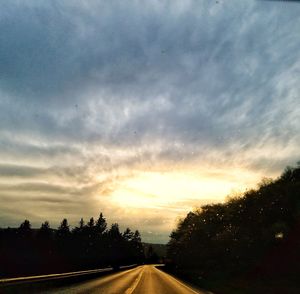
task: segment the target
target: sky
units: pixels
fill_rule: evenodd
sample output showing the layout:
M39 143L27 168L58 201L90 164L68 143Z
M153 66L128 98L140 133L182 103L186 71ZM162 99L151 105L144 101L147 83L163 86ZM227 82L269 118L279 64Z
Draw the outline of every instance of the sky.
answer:
M225 201L229 195L236 195L256 186L263 177L277 178L287 165L294 165L300 158L300 51L300 3L246 0L148 1L63 1L18 1L1 1L0 26L0 227L17 226L25 219L29 219L35 228L47 219L56 228L65 216L74 227L82 217L86 220L103 212L109 223L118 222L122 228L139 229L145 242L165 243L179 219L193 209L205 204Z

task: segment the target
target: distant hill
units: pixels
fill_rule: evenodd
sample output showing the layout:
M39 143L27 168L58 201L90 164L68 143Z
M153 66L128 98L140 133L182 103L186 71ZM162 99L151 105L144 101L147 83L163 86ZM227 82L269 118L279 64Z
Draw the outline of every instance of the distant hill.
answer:
M162 244L146 243L141 243L143 244L146 256L148 256L147 255L149 251L150 246L152 247L153 251L153 252L157 254L159 258L164 258L166 257L166 253L167 249L166 244Z

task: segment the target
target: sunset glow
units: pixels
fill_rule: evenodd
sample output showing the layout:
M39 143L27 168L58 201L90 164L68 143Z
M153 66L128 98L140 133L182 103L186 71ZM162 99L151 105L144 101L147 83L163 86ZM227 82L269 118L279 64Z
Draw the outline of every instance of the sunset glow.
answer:
M213 177L202 175L174 172L158 173L150 172L140 174L133 178L124 181L121 185L112 195L115 202L123 206L138 208L162 208L182 203L176 207L179 210L185 210L187 206L190 209L195 206L200 202L211 201L223 201L225 196L233 192L243 191L248 187L254 184L257 178L252 176L252 184L247 177L243 179L243 175L236 176L236 178L231 181L224 176L224 179L217 179Z

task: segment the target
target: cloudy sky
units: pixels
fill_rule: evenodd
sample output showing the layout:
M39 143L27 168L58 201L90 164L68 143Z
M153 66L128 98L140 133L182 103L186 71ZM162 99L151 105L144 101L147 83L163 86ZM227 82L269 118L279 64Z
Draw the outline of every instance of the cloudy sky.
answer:
M36 228L45 220L49 220L52 227L56 227L64 216L73 226L82 218L96 217L101 210L109 221L140 230L145 241L166 242L178 219L197 206L224 200L228 194L238 193L255 186L263 176L276 178L285 166L295 164L300 158L299 146L300 142L300 4L294 3L247 0L147 1L1 1L0 20L0 226L16 226L27 217Z

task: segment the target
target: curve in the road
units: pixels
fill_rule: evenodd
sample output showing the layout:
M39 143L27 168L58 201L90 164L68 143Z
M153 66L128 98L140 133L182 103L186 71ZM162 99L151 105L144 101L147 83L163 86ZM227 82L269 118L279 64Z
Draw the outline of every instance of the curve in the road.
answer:
M151 265L146 265L144 266L140 266L129 270L103 277L101 277L91 280L61 288L57 288L47 292L47 293L72 294L90 293L119 294L193 294L197 293L202 294L207 294L208 292L201 291L193 289L189 286L186 285L170 275L158 269Z

